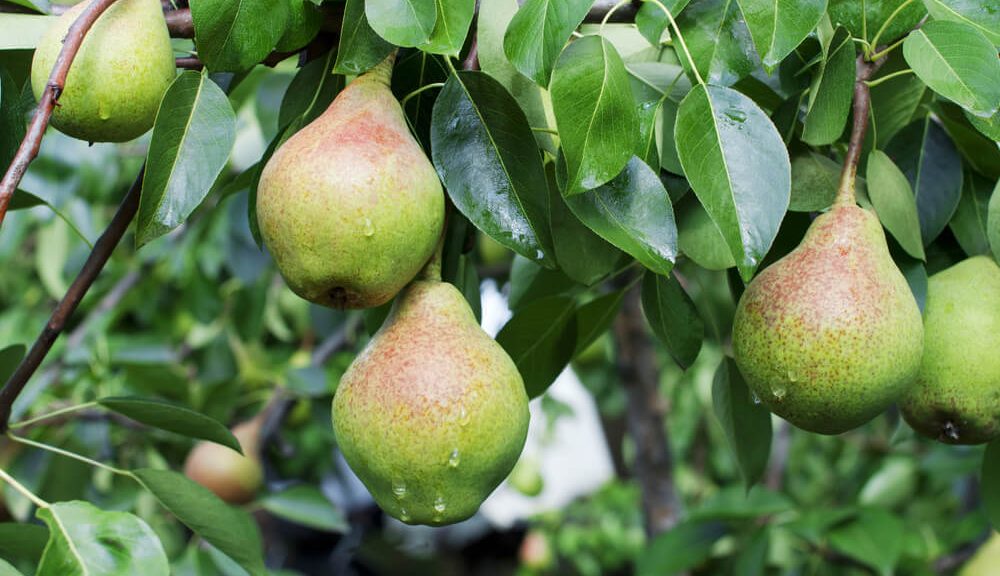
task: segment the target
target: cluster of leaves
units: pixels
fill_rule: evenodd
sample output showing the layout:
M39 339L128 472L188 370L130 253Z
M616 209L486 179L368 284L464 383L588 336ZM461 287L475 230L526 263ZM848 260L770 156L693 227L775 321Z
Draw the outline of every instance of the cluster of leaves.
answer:
M870 129L864 143L860 202L874 209L893 239L893 253L921 302L928 275L968 255L1000 251L1000 155L997 110L1000 100L997 15L974 2L924 0L766 2L755 0L651 0L643 3L632 24L584 24L591 0L488 0L475 7L473 0L305 0L343 18L336 37L322 32L296 72L290 60L270 72L254 66L276 49L299 2L201 0L192 5L195 39L175 42L179 52L196 53L207 69L180 73L166 95L147 146L93 149L51 135L12 205L18 210L0 234L5 267L0 342L28 342L108 216L107 204L145 156L148 161L134 243L144 250L110 266L96 290L115 305L85 304L87 317L15 406L16 418L95 401L100 419L72 421L62 430L32 425L30 437L94 459L112 457L121 469L99 468L91 485L64 482L90 469L36 450L19 454L11 473L51 504L38 513L54 529L22 531L13 558L29 571L49 544L37 571L46 574L47 562L88 563L87 555L66 558L71 542L109 549L108 540L151 551L140 571L163 572L166 555L198 574L205 552L193 543L184 555L181 529L146 504L149 492L199 536L255 574L264 570L252 522L164 468L179 463L191 441L164 434L145 439L107 417L108 409L158 429L192 432L199 417L228 423L252 413L275 390L302 398L307 425L283 427L298 453L278 463L278 473L304 481L303 491L266 496L260 504L274 514L326 530L344 530L343 520L314 486L334 474L328 400L350 353L344 352L320 368L308 359L322 341L351 335L359 319L305 305L291 296L257 246L254 188L271 151L320 114L348 80L402 47L392 85L457 209L446 237L444 273L479 308L477 256L466 249L476 228L517 255L505 277L514 316L497 337L521 370L531 397L541 395L566 365L608 330L633 279L641 282L643 312L664 351L665 393L676 397L669 427L679 466L678 487L693 509L678 528L651 542L638 559L639 572L661 574L723 559L737 567L802 566L821 549L887 573L901 562L923 563L972 540L986 525L980 514L966 515L967 531L932 526L930 537L895 547L878 539L903 532L899 505L824 513L859 498L885 452L794 433L786 492L741 501L732 487L713 496L695 488L699 481L756 483L767 469L773 434L770 415L754 403L732 362L724 358L734 303L754 272L796 246L814 214L833 202L847 139L857 56L886 62L871 83ZM47 17L4 15L0 54L0 165L6 165L20 140L31 98L25 79L32 46ZM920 462L919 483L930 504L905 511L906 519L928 526L959 511L957 500L933 492L971 472L980 452L944 451L913 439L892 449ZM116 534L83 536L60 528L59 515L85 515ZM772 561L786 532L797 535L806 552ZM3 489L19 520L27 520L32 505L8 485ZM454 58L468 55L474 35L479 70L455 70ZM603 401L616 397L605 372L591 383ZM698 472L687 460L707 448L712 470ZM138 513L128 518L73 501L81 499ZM1000 474L997 457L985 459L983 485ZM1000 494L984 491L987 509L997 521ZM378 328L386 308L364 315L367 332ZM864 430L874 438L888 438L888 419ZM212 532L220 524L245 527L241 537ZM13 368L24 349L6 349L3 368ZM839 491L827 475L830 467L851 480ZM712 497L736 502L712 513Z

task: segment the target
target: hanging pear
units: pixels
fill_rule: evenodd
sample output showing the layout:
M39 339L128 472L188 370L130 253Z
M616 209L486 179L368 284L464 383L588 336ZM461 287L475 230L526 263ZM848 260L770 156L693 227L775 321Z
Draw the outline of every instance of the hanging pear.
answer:
M853 203L853 173L849 195L838 200L830 211L816 218L798 247L759 274L747 288L738 305L733 325L733 347L736 362L753 393L774 413L805 430L826 434L840 434L872 419L900 397L913 382L920 365L923 337L920 312L905 279L891 259L883 230L876 216Z
M333 426L343 456L383 510L406 523L440 525L454 523L470 517L513 468L524 445L528 426L528 400L521 376L508 354L480 328L466 300L453 285L436 281L417 280L399 295L387 320L342 377L333 402Z
M243 450L243 455L227 447L210 441L202 441L195 445L186 460L184 469L186 474L190 479L207 488L224 501L233 504L243 504L252 500L263 483L263 471L259 454L259 445L262 420L259 416L233 427L232 432L239 442Z
M124 142L142 135L152 127L162 98L175 76L175 60L160 0L119 0L110 6L91 27L71 65L64 87L50 121L53 127L70 136L92 142ZM76 5L59 17L40 39L32 61L31 82L35 97L41 99L69 28L91 0Z
M410 133L402 109L389 88L394 56L390 57L341 91L324 113L278 148L261 173L256 206L261 235L289 287L305 300L335 308L368 308L386 303L415 277L430 257L441 234L444 215L444 194L433 166Z
M989 256L975 256L934 275L929 279L924 316L924 354L917 382L901 402L902 413L906 421L921 434L948 444L981 444L1000 437L1000 266Z

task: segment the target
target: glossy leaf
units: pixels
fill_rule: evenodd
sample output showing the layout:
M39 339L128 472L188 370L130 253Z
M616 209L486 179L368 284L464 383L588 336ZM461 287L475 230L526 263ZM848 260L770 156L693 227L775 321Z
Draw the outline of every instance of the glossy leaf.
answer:
M652 330L674 360L685 370L691 366L699 354L704 336L704 324L693 302L675 276L664 276L647 271L643 279L641 298L644 315Z
M430 39L438 19L437 0L365 0L365 12L370 26L377 34L390 43L398 46L411 47L426 44Z
M928 12L936 20L947 20L964 23L974 27L983 34L996 46L1000 46L1000 11L995 4L991 6L981 0L923 0Z
M920 105L930 91L927 87L915 74L907 74L889 79L871 88L870 139L878 149L884 149L893 138L904 128L917 119L921 111ZM901 58L896 58L884 67L876 79L906 67Z
M554 113L558 127L567 167L567 179L563 191L564 195L571 196L604 184L619 174L631 157L639 139L639 124L628 76L622 60L612 45L600 36L587 36L573 42L561 55L553 71L551 89Z
M744 280L749 280L773 242L789 202L791 185L790 163L784 143L768 117L752 100L734 90L715 86L700 86L693 89L681 103L675 128L675 137L681 164L694 192L722 233Z
M246 512L226 504L210 491L181 474L169 470L141 469L132 472L142 485L153 494L162 505L194 532L235 561L253 576L261 576L265 573L259 533L256 524Z
M496 340L512 358L523 378L528 396L532 398L539 396L553 383L572 358L576 349L577 327L575 308L573 300L567 297L557 296L534 301L518 311L496 336Z
M587 227L613 245L632 256L649 269L660 274L669 274L677 255L677 233L670 199L658 176L647 165L634 156L623 171L609 183L584 193L566 198L567 205Z
M465 42L476 6L476 0L436 0L438 17L434 29L428 42L419 46L422 51L438 54L448 55L457 58Z
M594 0L526 0L511 21L504 37L504 51L509 61L521 73L543 87L548 86L554 65L571 34L582 22Z
M292 80L282 99L278 117L278 127L283 128L298 120L300 126L305 126L322 114L344 86L344 76L331 73L331 61L335 51L331 51L321 58L317 58L303 66Z
M886 44L909 32L926 13L925 8L918 1L910 2L906 0L866 0L862 2L855 0L828 0L828 12L833 26L842 25L849 29L856 38L863 38L867 32L867 40L872 40L875 33L892 17L891 21L879 39L879 44Z
M229 447L238 452L242 452L239 442L223 424L216 420L183 406L153 399L122 397L107 397L97 400L99 404L122 415L147 425L192 438L207 440Z
M986 448L984 452L980 480L980 486L988 488L983 490L983 503L988 518L995 530L1000 529L1000 492L992 488L1000 485L1000 440L993 440Z
M993 119L983 119L973 116L956 105L945 101L938 101L933 108L936 116L952 141L961 154L964 162L975 171L992 179L1000 179L1000 147L976 125L988 128ZM993 117L1000 122L1000 111ZM1000 140L1000 132L996 137Z
M812 212L824 210L832 205L839 185L839 178L841 166L829 158L810 151L791 160L791 190L789 210L799 212Z
M147 156L147 167L144 177L136 228L136 244L141 246L179 226L201 204L224 167L235 141L236 121L235 114L225 93L205 74L188 70L177 78L164 95L154 128Z
M705 81L713 85L730 86L751 73L755 66L753 40L741 13L737 0L701 0L688 6L677 21L698 70ZM682 58L683 65L687 67L688 63Z
M622 289L598 297L580 306L576 312L577 335L574 357L580 354L603 334L609 330L617 315L622 303L625 293Z
M973 174L966 173L963 182L962 196L954 215L949 223L949 227L959 244L968 256L984 254L990 254L990 246L987 234L989 201L992 190L988 181Z
M660 6L653 2L647 1L642 3L635 17L635 23L639 31L652 45L657 46L668 40L672 33L667 15ZM690 0L663 0L659 3L669 11L675 20Z
M292 487L283 491L270 494L259 502L262 507L277 516L298 524L322 531L338 533L346 533L350 531L350 527L345 517L317 488L307 485L301 485Z
M816 146L829 144L837 140L843 133L850 109L855 81L855 47L850 35L845 28L838 28L831 44L828 55L824 62L811 87L808 113L806 117L802 137L803 141Z
M365 0L347 0L344 10L344 14L334 70L338 74L362 74L386 58L392 51L394 47L377 34L370 26L365 11Z
M569 292L576 288L574 281L565 275L561 270L544 268L532 261L517 254L511 264L510 279L511 288L508 302L510 309L516 313L527 304L542 298L564 294Z
M287 2L273 2L269 0L242 0L236 3L229 0L199 0L191 4L191 15L194 27L199 57L212 72L239 72L247 70L265 58L273 49L285 30L289 10Z
M919 220L915 201L907 179L886 154L878 149L869 154L867 166L867 180L869 184L869 196L882 223L908 254L921 260L925 260Z
M735 266L735 261L724 238L715 224L695 197L685 197L677 207L678 237L678 246L681 252L699 266L708 270L725 270Z
M38 566L38 574L44 575L53 574L92 574L129 576L139 574L154 576L166 576L169 572L169 566L165 552L157 536L143 520L129 513L103 511L86 502L74 501L56 503L37 511L37 516L49 526L50 536Z
M554 265L552 244L548 221L548 190L541 157L524 114L510 95L497 81L480 72L463 72L450 77L435 103L431 123L432 159L454 205L475 225L500 243L520 254L549 266Z
M989 117L996 113L1000 104L1000 61L997 57L997 48L975 28L963 23L947 21L932 21L909 34L903 45L903 52L907 62L921 80L936 92L962 106L977 116Z
M805 39L815 28L826 11L826 0L739 0L739 5L754 42L757 52L761 57L766 68L773 69Z
M712 393L714 411L725 432L747 490L761 478L766 468L770 453L772 433L770 412L754 399L733 359L725 358L718 368L713 382Z
M907 126L894 138L885 151L893 161L907 177L916 199L923 243L927 245L939 235L953 215L961 196L962 178L961 160L953 143L941 127L929 117Z
M594 284L607 276L619 265L623 255L616 247L599 236L585 225L573 214L555 181L554 168L547 170L549 185L549 202L552 237L556 259L560 270L567 276L580 283L589 286Z
M687 520L681 522L669 530L657 536L642 551L637 559L635 572L637 576L663 576L677 573L697 567L708 559L716 542L727 534L728 530L724 524L712 521L697 521Z

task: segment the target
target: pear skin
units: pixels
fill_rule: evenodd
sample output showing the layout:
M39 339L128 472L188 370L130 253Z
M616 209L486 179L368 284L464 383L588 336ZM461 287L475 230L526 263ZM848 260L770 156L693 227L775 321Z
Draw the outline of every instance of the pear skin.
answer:
M1000 266L989 256L975 256L934 275L929 279L927 300L924 312L924 354L916 384L901 402L902 413L906 421L921 434L948 444L975 444L986 443L1000 436Z
M185 473L189 478L213 492L222 500L231 504L242 504L252 501L263 482L263 472L259 457L260 420L254 419L235 426L231 431L239 441L243 451L242 455L228 447L206 441L199 442L189 454L185 463Z
M417 280L402 292L387 320L342 377L333 402L333 423L337 441L346 460L384 511L408 524L449 525L470 517L513 468L524 445L528 426L528 400L521 375L507 353L481 329L463 296L452 284Z
M734 320L733 343L735 359L751 390L770 410L800 428L817 433L838 434L864 424L889 407L912 385L919 369L923 345L923 329L919 309L904 277L891 259L881 225L874 215L853 204L836 204L829 212L816 218L797 248L759 274L748 286L739 303Z
M122 142L131 140L147 132L153 125L162 97L175 77L176 70L172 46L159 0L120 0L110 6L91 27L71 65L64 87L50 121L53 127L70 136L92 142ZM68 30L91 0L76 5L59 17L40 39L32 61L31 80L34 96L40 99L44 91Z
M392 56L345 88L321 116L290 138L272 156L261 175L256 206L261 235L289 287L305 300L335 308L368 308L386 303L416 276L432 254L443 229L444 194L434 167L409 131L401 108L389 88L393 60Z

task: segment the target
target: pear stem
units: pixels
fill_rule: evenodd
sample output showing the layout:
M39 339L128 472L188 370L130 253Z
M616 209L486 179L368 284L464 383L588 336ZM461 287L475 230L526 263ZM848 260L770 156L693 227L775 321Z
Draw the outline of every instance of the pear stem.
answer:
M834 203L834 207L847 206L852 206L856 204L855 185L857 170L868 126L870 102L870 88L867 82L885 62L884 58L870 63L866 61L864 55L860 55L856 62L856 77L853 100L853 122L851 134L838 189Z
M371 81L380 83L388 87L391 85L391 80L393 71L393 67L397 56L398 50L393 50L385 59L358 78L358 80L367 79Z
M442 232L439 238L433 254L419 275L419 279L428 281L439 282L442 280L442 264L444 240L447 232L447 216L445 222L442 228Z

